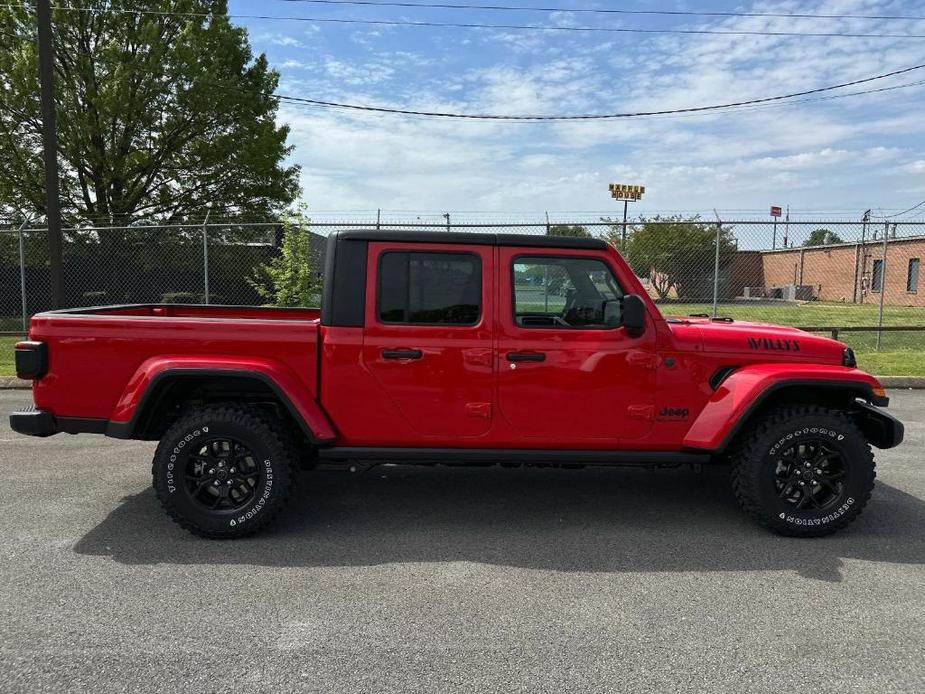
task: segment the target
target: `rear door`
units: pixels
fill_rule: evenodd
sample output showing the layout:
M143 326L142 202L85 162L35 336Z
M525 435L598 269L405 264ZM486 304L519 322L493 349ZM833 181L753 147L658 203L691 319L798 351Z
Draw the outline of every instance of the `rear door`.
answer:
M546 447L599 447L641 437L649 433L655 399L655 336L651 325L640 337L629 336L612 314L605 319L604 302L621 300L624 292L605 254L577 250L504 247L499 248L499 276L497 377L499 413L518 434Z
M365 366L412 430L424 436L451 439L483 435L491 428L493 411L492 292L494 280L493 248L450 244L370 242L367 272L367 302L362 357Z

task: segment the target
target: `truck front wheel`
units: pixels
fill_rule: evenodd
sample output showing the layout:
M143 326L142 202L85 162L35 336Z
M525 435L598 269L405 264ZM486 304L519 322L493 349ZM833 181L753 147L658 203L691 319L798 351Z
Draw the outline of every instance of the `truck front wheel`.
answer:
M858 516L869 499L874 485L875 466L871 449L861 430L845 412L816 406L791 405L777 408L761 419L741 441L733 455L732 485L735 496L745 511L760 524L782 535L805 537L816 537L829 534L847 525Z
M160 441L152 465L153 485L164 508L173 520L192 533L209 538L231 538L252 534L269 524L285 505L292 485L292 471L295 459L294 446L287 432L259 410L230 404L205 406L194 410L173 424Z

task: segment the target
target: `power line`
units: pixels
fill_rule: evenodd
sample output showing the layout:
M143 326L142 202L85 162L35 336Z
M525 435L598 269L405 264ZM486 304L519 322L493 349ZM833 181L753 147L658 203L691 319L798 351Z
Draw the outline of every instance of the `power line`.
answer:
M685 11L679 10L641 10L551 7L495 5L457 3L418 3L389 1L375 2L371 0L280 0L284 2L342 6L357 6L468 10L542 12L558 12L578 14L632 15L682 16L743 18L790 18L813 19L855 19L924 21L925 16L905 15L826 14L754 12Z
M581 115L521 115L473 114L433 111L425 111L344 103L284 95L275 95L279 100L322 107L402 115L473 120L546 122L553 121L584 121L656 116L704 112L715 112L727 109L782 101L871 82L923 69L925 63L907 68L865 78L828 86L781 95L721 104L663 110ZM913 86L922 82L914 82L904 86ZM265 92L264 96L275 96Z
M673 119L694 117L715 114L737 113L772 108L778 108L801 104L812 103L904 89L916 86L925 85L925 79L892 86L813 98L798 99L768 103L747 104L741 106L719 107L714 111L699 111L675 113L669 112L654 114L653 118ZM272 95L286 102L295 105L315 107L324 107L315 103L306 103L298 97L292 97L284 95ZM470 120L477 120L479 116L456 116L452 114L445 114L446 118L466 118ZM515 122L530 123L544 122L538 119L532 120L527 117ZM583 120L603 119L607 117L603 116L593 116L587 117ZM360 108L362 107L350 105L345 108ZM551 118L547 120L562 120L555 118ZM331 105L332 109L338 108ZM385 113L393 113L391 110ZM419 114L409 114L415 116Z
M827 38L914 39L925 39L925 34L865 33L845 32L805 32L738 30L688 29L655 29L612 27L566 26L549 26L529 24L502 24L467 22L447 22L362 19L244 14L225 14L228 18L279 21L290 21L320 24L391 26L428 28L494 29L525 31L634 34L713 35L782 37ZM204 19L212 17L215 13L124 9L111 7L99 8L53 6L56 11L165 16L200 18ZM30 8L26 5L4 5L8 8Z
M854 91L841 94L835 94L811 98L796 99L767 103L763 103L727 108L715 111L685 113L663 116L659 119L675 119L688 118L711 115L723 115L733 113L749 112L777 108L785 108L797 105L821 102L892 91L918 86L925 85L925 80L918 80L887 87Z
M890 215L885 216L881 216L880 219L889 219L902 216L919 208L925 206L925 199L917 204L901 212Z

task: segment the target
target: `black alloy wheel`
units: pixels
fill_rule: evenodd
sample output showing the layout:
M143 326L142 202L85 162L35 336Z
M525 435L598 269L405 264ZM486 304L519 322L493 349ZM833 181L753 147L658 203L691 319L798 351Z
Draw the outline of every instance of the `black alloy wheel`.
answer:
M795 510L811 509L826 510L837 505L844 495L847 485L848 469L840 451L834 449L821 439L809 439L783 451L776 463L774 486L778 497L793 506Z
M264 471L257 463L251 450L233 438L224 437L204 440L196 451L188 454L184 476L186 491L194 501L208 510L236 511L247 506L254 497L258 488L264 480Z

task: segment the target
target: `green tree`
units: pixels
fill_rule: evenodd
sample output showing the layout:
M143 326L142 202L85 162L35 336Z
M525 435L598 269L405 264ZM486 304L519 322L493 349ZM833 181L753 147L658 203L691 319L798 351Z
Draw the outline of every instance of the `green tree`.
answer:
M660 299L666 299L674 291L680 299L700 298L707 296L712 287L715 258L716 224L704 222L697 216L686 218L679 216L661 217L657 216L650 219L643 219L635 225L627 240L627 260L637 275L649 278ZM720 227L720 272L727 267L735 253L735 244L729 228Z
M268 217L283 210L298 195L298 168L281 163L291 149L286 143L289 128L275 124L278 101L272 94L280 78L263 55L253 56L245 29L230 25L225 0L85 0L79 4L87 11L54 10L53 19L56 50L55 75L63 220L68 225L118 226L139 223L176 223L204 217L209 201L217 207L212 218ZM0 32L4 47L0 55L0 210L9 215L44 214L44 205L35 10L31 7L14 5L0 11ZM100 240L117 251L124 251L125 236L109 231Z
M575 237L586 238L591 238L592 236L586 227L581 225L566 225L561 224L548 227L546 235L557 236Z
M801 244L805 247L808 247L833 244L844 243L843 239L835 233L825 228L817 228L811 232L808 238Z
M322 283L317 267L318 263L311 249L310 222L301 210L297 214L286 217L283 222L284 232L279 254L267 263L258 266L248 281L258 294L273 305L292 307L317 306Z

